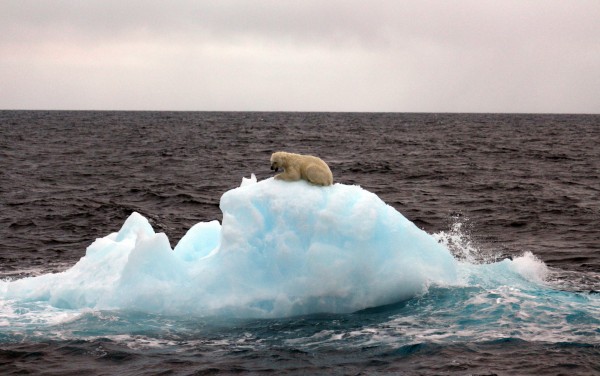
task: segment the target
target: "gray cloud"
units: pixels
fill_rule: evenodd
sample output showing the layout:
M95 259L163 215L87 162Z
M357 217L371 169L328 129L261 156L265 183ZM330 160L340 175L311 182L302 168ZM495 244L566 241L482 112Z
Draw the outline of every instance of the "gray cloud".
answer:
M599 3L595 1L404 1L213 1L24 1L3 1L0 12L0 108L26 108L230 110L413 111L544 112L600 112L600 52Z

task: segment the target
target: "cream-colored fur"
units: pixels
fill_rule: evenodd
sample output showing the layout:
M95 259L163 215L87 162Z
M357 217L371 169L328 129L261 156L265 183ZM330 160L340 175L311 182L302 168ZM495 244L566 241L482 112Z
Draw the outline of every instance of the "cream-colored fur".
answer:
M327 164L319 158L314 156L297 154L284 152L274 152L271 157L271 169L276 171L280 168L284 168L284 172L275 176L275 178L287 181L296 181L302 179L316 185L327 186L333 184L333 176Z

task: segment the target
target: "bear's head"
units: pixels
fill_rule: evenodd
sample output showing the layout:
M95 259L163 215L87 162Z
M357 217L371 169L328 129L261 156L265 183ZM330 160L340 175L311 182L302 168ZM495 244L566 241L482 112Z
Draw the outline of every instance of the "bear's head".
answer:
M276 172L281 168L285 168L286 164L286 154L288 153L282 152L276 152L274 153L273 153L270 159L271 165L271 170L273 170Z

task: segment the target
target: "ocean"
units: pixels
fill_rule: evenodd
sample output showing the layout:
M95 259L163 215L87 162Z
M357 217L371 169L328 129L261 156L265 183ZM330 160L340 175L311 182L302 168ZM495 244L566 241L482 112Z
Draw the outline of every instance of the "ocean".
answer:
M600 375L600 115L508 114L197 112L0 111L0 374L112 375L163 374L186 375L219 374L264 374L549 375ZM66 277L94 242L118 231L134 211L146 218L155 231L165 233L172 249L195 224L216 220L223 224L220 198L254 173L259 183L272 177L269 156L279 150L316 155L328 162L336 183L359 187L373 193L450 251L464 280L458 285L431 285L406 299L348 312L333 309L279 316L207 314L182 309L157 311L133 304L124 309L60 303L42 294L10 295L11 285L33 280L33 289L44 289L43 282ZM386 284L373 275L363 284Z

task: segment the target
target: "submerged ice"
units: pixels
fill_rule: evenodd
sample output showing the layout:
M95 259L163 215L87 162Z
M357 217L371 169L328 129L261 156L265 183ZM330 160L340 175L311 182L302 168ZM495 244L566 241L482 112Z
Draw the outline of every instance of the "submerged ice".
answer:
M343 313L397 302L425 292L430 285L449 285L457 282L457 262L445 247L375 195L357 186L338 184L328 187L317 187L301 181L292 183L269 179L259 182L254 178L243 180L241 187L226 192L221 199L222 225L215 221L195 224L172 250L166 234L154 232L147 219L134 212L118 232L96 240L77 264L64 272L0 283L0 298L24 301L45 301L57 308L121 309L172 314L192 313L260 317L284 316L320 312Z

